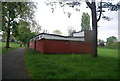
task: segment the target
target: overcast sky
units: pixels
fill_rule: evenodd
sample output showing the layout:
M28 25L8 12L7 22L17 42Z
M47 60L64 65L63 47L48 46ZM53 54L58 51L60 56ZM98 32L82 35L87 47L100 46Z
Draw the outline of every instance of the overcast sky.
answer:
M48 7L44 2L46 1L44 0L39 0L36 2L38 2L36 14L36 18L40 25L41 27L42 25L42 30L46 29L47 30L48 30L50 34L51 32L52 34L53 30L60 30L62 33L62 35L68 35L68 30L66 30L70 27L73 27L77 31L81 31L81 17L83 12L87 12L91 17L91 12L89 8L86 8L86 3L84 2L82 2L81 7L78 8L80 8L80 12L76 12L76 11L69 7L66 7L65 9L66 13L68 11L72 13L71 17L69 19L67 15L68 14L64 14L63 9L64 8L62 8L58 5L57 4L55 11L54 9L54 13L52 13L52 11L49 5ZM104 15L108 16L114 19L110 20L112 21L107 21L102 19L102 17L98 24L99 28L98 26L98 39L102 39L106 41L106 37L107 38L111 36L116 36L118 39L118 11L108 11L104 12ZM117 0L113 1L114 4L115 2Z

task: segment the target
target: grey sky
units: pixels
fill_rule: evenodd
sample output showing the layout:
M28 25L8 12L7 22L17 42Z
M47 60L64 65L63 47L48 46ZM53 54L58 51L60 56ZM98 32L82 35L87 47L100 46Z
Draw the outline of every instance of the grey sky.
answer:
M66 13L68 11L72 13L71 18L68 18L66 14L63 13L63 9L59 6L58 5L54 12L55 13L51 13L51 11L50 7L45 5L44 2L47 1L52 1L50 0L31 0L37 2L38 2L36 14L36 18L38 22L40 25L41 27L42 25L42 30L45 29L47 29L49 32L50 33L54 32L52 31L57 29L60 30L63 34L64 35L68 35L68 30L66 30L70 27L72 27L77 30L75 31L80 31L81 29L81 17L83 12L88 12L91 17L91 12L89 8L86 8L86 3L84 2L83 1L80 8L80 12L76 12L76 11L68 7L65 8ZM112 18L114 19L110 21L103 20L102 17L98 24L98 26L101 26L99 27L98 28L98 39L100 39L107 40L105 39L111 36L117 36L115 37L119 38L119 42L120 41L120 37L117 37L120 36L120 32L119 35L118 34L118 23L120 27L120 24L118 22L118 15L120 12L119 10L119 13L118 14L118 10L117 12L114 12L108 11L103 14ZM113 1L113 3L115 3L119 1L120 0L110 0L109 1ZM25 0L18 0L21 1L27 1ZM12 1L17 1L15 0L9 0ZM108 0L102 0L104 1L108 1ZM119 20L120 20L120 16L119 15Z
M66 30L70 27L72 27L77 30L75 31L80 31L81 29L81 17L83 12L88 12L91 17L91 12L89 8L86 8L86 3L84 2L83 1L80 8L80 12L77 12L71 8L67 7L65 9L66 12L68 11L72 13L71 18L69 18L68 19L67 14L65 14L64 15L63 10L58 4L57 6L54 12L55 13L51 13L51 9L50 7L45 5L44 2L46 1L50 1L52 0L31 0L37 2L38 2L37 10L36 14L36 18L38 22L40 25L41 27L42 25L42 30L47 29L49 32L50 33L54 32L52 31L57 29L60 30L63 34L64 35L68 35L68 30ZM114 19L110 21L106 21L101 18L102 19L98 22L98 26L101 26L99 27L98 28L98 39L100 39L107 40L105 39L111 36L116 36L118 39L118 12L119 11L115 12L108 11L103 14L112 18ZM120 0L108 0L111 1L114 3L118 2ZM15 0L9 0L12 1L17 1ZM54 0L52 1L57 1L58 0ZM105 1L109 1L107 0L102 0ZM24 0L20 0L22 1ZM78 0L80 1L82 0ZM96 0L98 1L100 0Z
M86 8L86 4L87 3L83 2L80 8L80 12L76 12L76 11L72 9L67 7L65 8L66 10L65 9L66 13L68 11L72 13L71 18L68 18L66 14L63 13L63 10L58 4L54 12L55 13L51 13L51 9L50 7L45 5L44 2L44 0L40 0L42 1L37 1L39 2L38 4L38 8L36 14L37 19L39 22L39 23L42 27L42 29L47 29L49 32L50 33L54 32L52 31L57 29L60 30L63 34L64 35L68 35L67 29L70 27L72 27L76 29L78 31L82 30L81 29L81 17L83 12L88 12L91 17L91 12L89 8ZM98 26L101 26L98 29L98 39L100 39L107 40L105 39L111 36L116 36L118 39L118 11L114 12L116 11L113 12L109 11L107 11L103 14L112 18L114 18L110 21L107 21L102 19L102 17L98 24Z

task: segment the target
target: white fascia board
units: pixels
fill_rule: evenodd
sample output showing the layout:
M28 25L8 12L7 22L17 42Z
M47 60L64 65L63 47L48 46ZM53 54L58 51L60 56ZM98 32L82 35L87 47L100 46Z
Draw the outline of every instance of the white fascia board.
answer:
M42 37L43 38L48 39L61 40L65 40L78 41L84 41L84 38L68 38L57 36L55 36L43 34Z
M74 33L73 34L74 37L78 37L83 36L84 37L85 36L84 31L80 32Z
M75 41L84 41L84 37L80 37L80 36L76 38L72 37L63 37L65 36L61 37L63 36L58 36L46 34L41 34L31 39L30 41L34 41L44 39L42 38L53 40L62 40Z

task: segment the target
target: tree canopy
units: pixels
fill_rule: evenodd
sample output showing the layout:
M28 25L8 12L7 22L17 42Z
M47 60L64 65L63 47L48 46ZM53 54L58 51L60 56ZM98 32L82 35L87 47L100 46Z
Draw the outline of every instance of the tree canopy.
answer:
M6 48L9 48L9 45L10 33L14 34L14 36L17 36L18 30L18 26L20 21L24 21L27 22L23 24L31 24L35 23L34 15L36 6L35 3L31 2L2 2L2 31L5 32L6 32L7 38L6 44Z
M73 33L77 31L73 28L71 27L69 27L68 30L68 36L73 36Z
M88 13L83 13L81 21L81 30L90 30L90 17Z
M118 48L119 44L118 46L119 43L116 37L114 36L109 36L111 37L107 38L106 47L111 48Z
M62 35L62 32L59 30L54 30L53 33L57 35Z
M28 23L24 21L20 21L18 27L17 31L17 35L14 37L19 41L20 41L24 43L28 43L30 39L31 38L37 34L35 32L31 32L30 27L29 29L29 24Z
M110 36L112 37L107 38L107 42L110 43L116 42L117 40L118 39L114 36Z
M29 43L30 39L31 38L37 34L33 32L31 32L30 28L24 27L20 27L18 28L19 32L18 30L18 36L17 34L16 39L24 43Z

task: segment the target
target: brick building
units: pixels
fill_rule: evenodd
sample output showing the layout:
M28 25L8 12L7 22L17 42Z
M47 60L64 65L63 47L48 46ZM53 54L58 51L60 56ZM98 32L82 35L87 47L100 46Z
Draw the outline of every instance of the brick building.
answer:
M65 36L58 35L52 34L50 34L42 33L34 37L30 40L30 46L28 47L32 48L37 51L41 53L45 53L50 54L50 53L55 54L61 54L76 53L81 53L85 54L89 53L88 54L92 53L92 31L88 30L90 31L82 31L74 33L73 32L73 37Z

